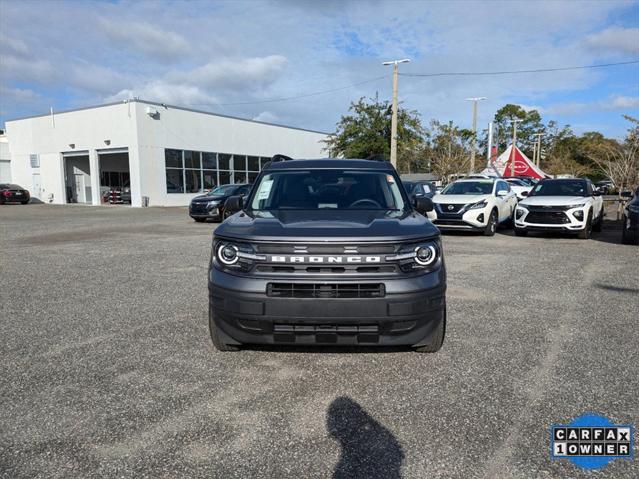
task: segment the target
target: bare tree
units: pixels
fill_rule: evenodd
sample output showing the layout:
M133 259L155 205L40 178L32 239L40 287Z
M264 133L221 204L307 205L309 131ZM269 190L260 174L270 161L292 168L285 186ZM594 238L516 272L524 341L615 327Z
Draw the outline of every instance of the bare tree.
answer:
M596 164L603 174L613 182L620 195L622 191L632 189L639 184L639 155L637 154L639 147L639 142L635 141L626 141L624 144L615 146L608 146L600 148L590 155L591 160ZM619 196L619 204L617 212L617 220L620 216L621 206L621 196Z

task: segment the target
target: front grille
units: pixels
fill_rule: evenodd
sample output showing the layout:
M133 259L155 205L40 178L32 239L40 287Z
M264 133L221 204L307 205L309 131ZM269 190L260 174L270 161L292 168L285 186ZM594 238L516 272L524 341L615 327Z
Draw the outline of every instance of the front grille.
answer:
M542 224L563 224L570 223L570 221L566 214L560 211L532 211L526 216L525 220L527 223Z
M458 226L465 225L464 221L463 220L443 219L438 219L434 221L435 226L436 225L440 225L445 226L445 225Z
M322 274L333 274L356 273L362 274L367 273L393 273L397 272L397 265L366 266L348 265L343 267L290 265L282 265L266 264L257 266L257 271L267 273L299 273Z
M191 212L198 213L206 213L208 212L207 207L207 203L192 203L191 206Z
M460 211L461 209L465 207L465 204L438 204L439 208L442 213L456 213Z
M316 283L268 283L267 288L267 296L271 297L292 298L376 298L383 297L385 293L384 285L380 283L376 284L344 284L336 283L332 284Z

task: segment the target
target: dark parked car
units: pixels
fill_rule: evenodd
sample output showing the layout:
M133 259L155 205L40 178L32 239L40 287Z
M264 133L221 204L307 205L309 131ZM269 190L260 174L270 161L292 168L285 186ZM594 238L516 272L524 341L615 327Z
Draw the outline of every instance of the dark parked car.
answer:
M237 350L243 344L331 345L410 345L420 352L435 352L443 345L446 317L446 276L439 230L423 215L433 207L430 198L417 198L412 205L394 168L386 161L339 159L291 160L277 156L264 167L245 202L240 195L229 198L226 203L227 212L235 212L215 230L209 272L209 321L211 338L216 348L223 351Z
M228 198L235 195L246 196L250 190L252 184L230 184L219 186L207 193L193 198L189 207L189 214L196 222L203 222L209 219L220 221L226 218L228 215L225 210L225 203Z
M29 203L30 199L30 195L29 191L25 190L20 185L4 183L0 185L0 204L11 203L18 203L25 204Z
M623 211L623 218L622 241L623 244L639 244L639 186L635 191L633 196L631 192L625 192L621 195L627 198L631 198L629 202L626 205Z
M434 196L436 189L434 183L427 181L402 181L402 182L411 201L413 201L417 197L424 197L431 198Z
M604 180L596 183L595 184L595 185L602 194L607 195L613 192L614 190L614 184L609 180Z

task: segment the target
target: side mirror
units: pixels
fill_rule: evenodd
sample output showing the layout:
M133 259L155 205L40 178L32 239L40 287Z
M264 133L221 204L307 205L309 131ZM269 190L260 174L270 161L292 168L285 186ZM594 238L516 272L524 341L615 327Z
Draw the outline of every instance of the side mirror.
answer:
M522 196L527 197L529 195L529 191L525 190L524 189L521 193Z
M593 196L601 196L602 194L603 193L599 190L594 190L593 192Z
M230 214L234 214L242 210L243 206L243 197L238 195L236 196L232 196L227 199L225 203L225 208Z
M416 211L422 214L426 214L428 212L433 211L434 207L431 199L427 197L418 197L414 199L414 204Z
M502 197L507 196L508 192L505 190L500 190L497 192L497 196L500 197Z

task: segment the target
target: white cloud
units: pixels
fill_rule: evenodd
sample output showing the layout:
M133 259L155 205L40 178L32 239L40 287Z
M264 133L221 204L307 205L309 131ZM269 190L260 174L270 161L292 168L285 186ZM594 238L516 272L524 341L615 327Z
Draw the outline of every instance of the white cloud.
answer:
M123 89L114 95L107 97L105 101L109 102L118 101L129 99L136 97L143 99L181 106L187 106L212 107L218 102L215 97L195 86L169 83L164 81L153 81L139 88L131 89Z
M269 123L273 123L278 121L279 120L278 116L268 111L264 111L259 114L252 118L252 119L256 121L260 121Z
M635 109L639 108L639 97L634 97L618 95L613 97L608 105L610 109Z
M5 79L11 79L21 81L27 81L41 83L41 84L50 83L56 75L56 71L48 61L44 60L25 58L21 58L11 55L2 55L0 58L0 78Z
M189 51L189 43L180 35L172 31L156 27L148 23L137 21L112 20L103 18L99 23L100 27L109 39L122 47L140 52L152 58L167 61L177 60L187 55Z
M591 47L613 53L620 54L639 54L639 28L610 27L595 34L591 35L586 38L586 43Z
M28 56L29 50L25 42L19 39L11 38L4 34L0 32L0 53L18 56Z
M287 62L286 57L279 55L269 55L271 56L239 59L233 59L225 58L218 61L213 61L187 72L175 73L169 76L173 79L211 89L221 88L225 89L238 90L249 88L264 88L275 81Z

